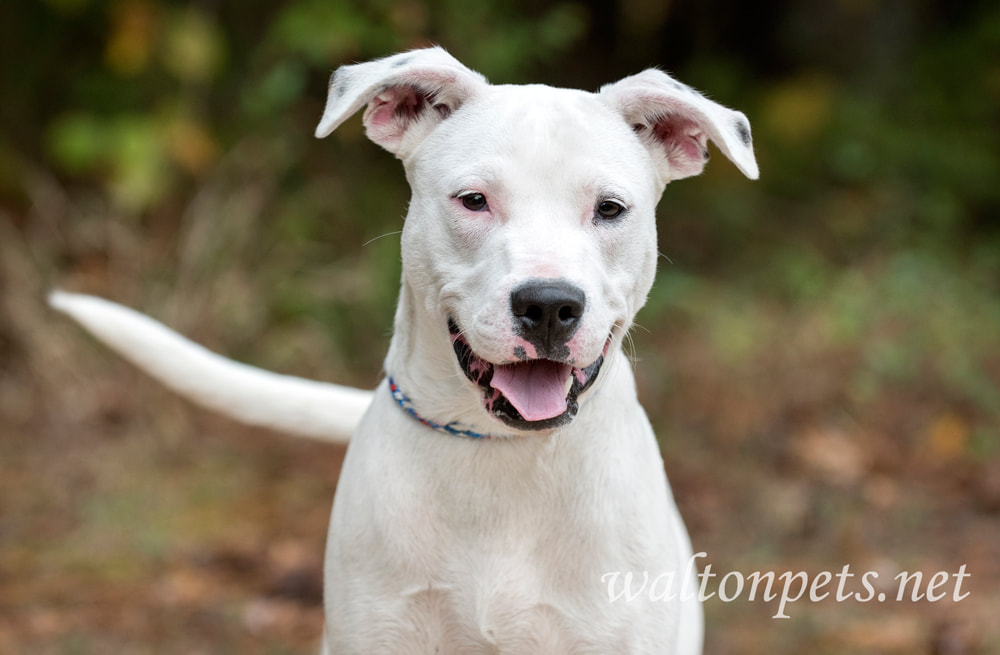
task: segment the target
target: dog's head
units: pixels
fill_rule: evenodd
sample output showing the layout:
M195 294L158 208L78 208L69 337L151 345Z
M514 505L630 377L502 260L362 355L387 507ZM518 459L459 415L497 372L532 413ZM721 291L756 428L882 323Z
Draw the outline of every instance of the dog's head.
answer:
M487 414L518 430L550 429L570 422L576 414L581 395L595 383L606 357L615 352L650 290L657 260L655 207L667 182L700 173L709 157L709 139L750 178L758 177L746 116L721 106L657 70L648 70L591 93L540 86L495 86L436 47L340 69L332 78L326 110L316 133L322 138L363 106L368 137L403 160L413 194L403 233L404 298L420 316L403 318L426 325L449 354L442 375L459 368Z

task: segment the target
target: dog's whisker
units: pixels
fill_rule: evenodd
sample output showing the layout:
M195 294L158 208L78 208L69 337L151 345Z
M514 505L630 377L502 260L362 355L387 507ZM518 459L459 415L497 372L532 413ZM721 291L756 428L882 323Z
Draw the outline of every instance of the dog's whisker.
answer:
M362 247L366 247L370 244L378 240L389 236L402 234L402 230L388 232L383 234L372 238L362 244Z
M623 346L625 346L626 356L634 368L638 361L634 340L631 330L624 334L623 341Z

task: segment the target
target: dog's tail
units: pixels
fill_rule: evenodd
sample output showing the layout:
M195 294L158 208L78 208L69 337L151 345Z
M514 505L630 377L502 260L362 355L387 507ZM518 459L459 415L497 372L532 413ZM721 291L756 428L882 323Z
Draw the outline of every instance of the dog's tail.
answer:
M184 338L149 317L115 303L92 296L56 291L49 296L49 305L73 318L104 343L173 390L199 404L245 423L332 442L346 442L371 400L372 392L339 385L273 373L224 358Z

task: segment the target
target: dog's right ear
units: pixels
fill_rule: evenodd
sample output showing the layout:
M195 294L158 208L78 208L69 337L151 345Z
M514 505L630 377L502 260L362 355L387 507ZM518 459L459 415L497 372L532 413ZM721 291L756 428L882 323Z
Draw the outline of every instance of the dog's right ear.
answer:
M650 150L665 182L700 174L709 158L707 143L710 139L749 179L758 179L759 171L754 154L749 122L744 114L719 105L692 88L675 80L662 71L650 69L601 88L599 96L624 118Z
M315 132L317 138L325 137L363 106L368 105L362 118L369 138L404 160L417 144L441 122L470 98L484 89L489 84L483 76L467 68L438 46L399 54L371 62L341 67L331 77L327 101L323 116Z

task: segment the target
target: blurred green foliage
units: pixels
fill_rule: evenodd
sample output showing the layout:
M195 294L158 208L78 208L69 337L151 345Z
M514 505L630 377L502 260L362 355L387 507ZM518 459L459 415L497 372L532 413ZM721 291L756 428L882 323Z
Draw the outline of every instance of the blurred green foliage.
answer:
M583 8L569 3L531 11L531 20L517 3L488 2L472 4L445 2L430 7L418 2L329 2L320 0L283 4L256 3L223 7L144 0L122 0L111 2L51 0L30 7L6 7L7 53L22 59L41 46L43 63L28 63L23 70L5 77L5 90L19 99L1 113L7 126L23 125L30 129L8 133L4 149L29 149L67 175L96 181L126 212L145 212L191 178L206 174L223 151L252 130L289 129L282 116L304 100L308 83L341 63L378 56L440 40L463 43L462 34L476 35L457 51L472 65L485 63L499 78L514 77L538 60L551 60L567 50L586 28ZM322 86L312 85L313 102L321 101Z

